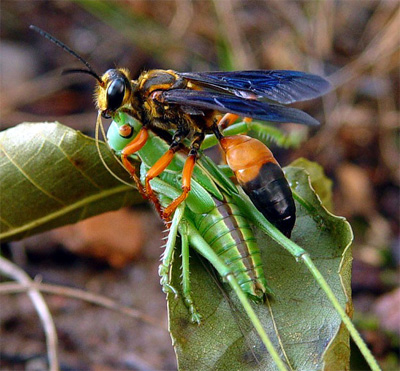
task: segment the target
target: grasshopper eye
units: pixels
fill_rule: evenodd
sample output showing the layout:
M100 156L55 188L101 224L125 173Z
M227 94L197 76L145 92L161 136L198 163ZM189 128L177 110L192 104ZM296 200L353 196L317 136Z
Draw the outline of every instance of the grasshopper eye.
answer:
M130 125L126 124L121 126L120 126L118 131L120 136L123 138L127 139L133 136L134 131L132 127Z
M108 110L113 111L117 110L121 105L123 101L125 94L126 87L125 82L123 78L117 78L110 84L107 90L107 96Z

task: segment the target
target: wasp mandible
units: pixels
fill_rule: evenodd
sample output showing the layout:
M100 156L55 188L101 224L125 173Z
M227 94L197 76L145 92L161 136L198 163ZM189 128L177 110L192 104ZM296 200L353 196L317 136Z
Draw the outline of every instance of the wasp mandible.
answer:
M287 122L315 126L319 124L317 120L300 110L281 105L311 99L321 96L330 89L330 82L319 76L298 71L280 70L259 70L224 72L181 72L157 69L142 72L136 80L132 79L128 70L123 68L110 69L101 76L97 74L87 61L51 35L35 26L30 27L74 56L85 65L87 69L69 69L65 73L86 73L92 75L97 81L95 92L95 100L100 117L109 118L120 112L125 112L137 120L142 124L142 128L132 141L123 149L121 157L124 166L129 171L142 195L152 201L164 221L168 221L179 204L185 200L191 190L191 179L199 150L206 134L215 134L221 144L226 143L223 139L222 129L234 122L238 117L283 123ZM274 169L268 176L271 181L266 185L274 183L279 194L289 201L283 206L265 191L257 192L257 184L265 188L265 182L260 180L266 173L265 167L246 177L244 189L261 212L286 235L290 236L295 217L294 203L286 180L276 168L280 166L274 160ZM184 148L183 142L186 138L190 140L188 155L182 172L182 194L173 201L163 210L151 187L150 181L162 173L170 164L176 152ZM129 157L139 150L147 143L149 129L169 143L169 149L147 172L143 186ZM226 152L228 162L235 152L232 148ZM253 146L256 141L247 141L247 146ZM289 222L282 222L286 217ZM263 197L267 197L264 204Z

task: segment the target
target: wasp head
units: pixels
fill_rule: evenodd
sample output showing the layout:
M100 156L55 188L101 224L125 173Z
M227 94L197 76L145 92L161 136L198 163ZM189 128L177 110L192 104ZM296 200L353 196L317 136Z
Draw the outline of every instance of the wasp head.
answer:
M95 90L95 102L98 109L104 118L110 118L112 114L117 111L129 102L132 92L131 84L128 70L120 68L122 69L111 69L105 72L98 83Z

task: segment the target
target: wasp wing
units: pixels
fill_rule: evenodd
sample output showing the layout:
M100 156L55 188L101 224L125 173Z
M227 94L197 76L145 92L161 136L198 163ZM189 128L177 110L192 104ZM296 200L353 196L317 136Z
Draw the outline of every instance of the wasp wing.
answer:
M238 96L248 98L252 97L259 98L263 97L282 104L287 104L299 101L309 100L320 96L327 92L331 88L331 84L325 79L319 76L299 71L281 70L250 70L248 71L216 72L193 72L179 73L179 75L195 83L196 85L214 90L223 90L228 91Z
M249 117L263 121L282 122L287 122L303 124L313 126L319 125L318 121L306 113L300 110L250 99L243 98L233 95L228 95L223 93L183 89L173 89L161 92L161 100L163 103L176 104L186 107L191 106L202 109L215 110L224 113L233 113L243 117Z

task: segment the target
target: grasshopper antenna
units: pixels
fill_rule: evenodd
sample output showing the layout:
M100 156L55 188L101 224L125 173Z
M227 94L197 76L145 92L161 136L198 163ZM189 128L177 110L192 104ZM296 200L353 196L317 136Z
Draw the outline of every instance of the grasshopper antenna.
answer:
M132 184L127 182L114 173L110 168L106 162L101 151L99 137L99 131L101 131L103 137L106 142L106 144L110 150L112 154L112 155L122 167L126 170L122 163L109 147L101 120L101 114L99 111L96 122L95 135L95 140L97 151L99 155L99 157L104 166L111 175L122 183L132 188L135 188Z
M104 83L100 76L98 75L87 61L62 42L51 35L45 31L34 25L30 25L29 29L30 28L58 46L76 58L85 65L88 69L70 69L63 71L63 74L74 73L86 73L96 78L100 85L104 87Z

